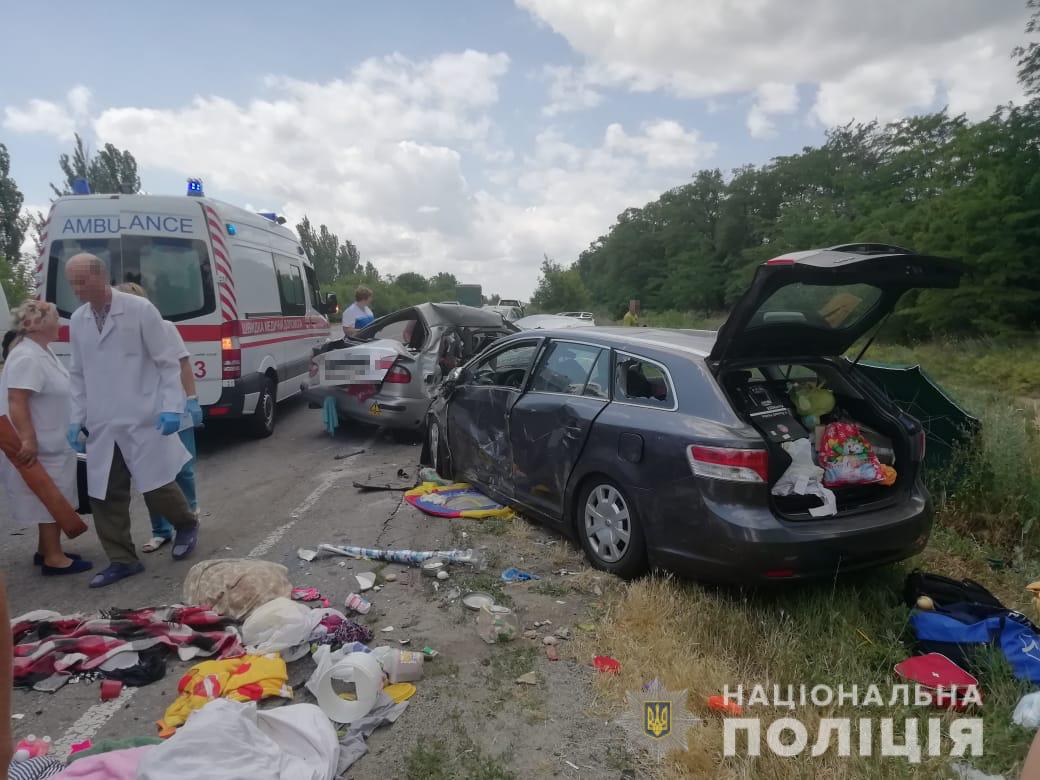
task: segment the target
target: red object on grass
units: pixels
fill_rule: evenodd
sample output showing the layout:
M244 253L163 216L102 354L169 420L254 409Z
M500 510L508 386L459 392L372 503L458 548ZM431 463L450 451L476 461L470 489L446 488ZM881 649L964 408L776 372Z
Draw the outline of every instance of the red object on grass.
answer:
M123 689L123 681L106 679L101 682L100 691L100 695L101 701L107 701L115 698L119 696Z
M617 660L607 656L596 656L593 660L593 664L596 669L601 672L616 674L620 674L621 665Z
M720 695L714 695L709 697L707 702L708 706L711 710L734 716L739 716L743 714L742 706L735 702L727 702L724 696Z
M977 698L981 700L981 692L978 679L960 667L947 657L939 653L930 653L923 655L911 657L894 666L895 673L901 678L918 684L921 688L928 689L932 694L932 702L935 706L962 712L969 704L962 699L971 687L978 691Z

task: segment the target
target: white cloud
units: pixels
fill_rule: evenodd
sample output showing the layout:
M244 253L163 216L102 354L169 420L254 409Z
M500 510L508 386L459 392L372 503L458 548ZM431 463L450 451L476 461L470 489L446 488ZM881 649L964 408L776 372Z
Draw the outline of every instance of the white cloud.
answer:
M586 66L575 78L591 88L615 85L634 91L666 90L681 97L708 98L727 94L752 92L767 83L820 85L820 97L810 114L821 121L834 122L896 116L934 105L923 101L948 99L952 110L964 110L975 116L988 113L996 104L1020 97L1009 49L1024 36L1025 3L963 0L952 5L948 0L875 0L807 0L794 4L787 0L515 0L565 39L586 59ZM771 133L771 112L757 102L748 118L749 128L759 134Z
M88 114L89 106L92 96L91 90L83 85L75 85L67 94L66 99L72 114L76 117L84 117Z
M766 82L758 87L755 93L755 100L748 114L747 125L751 136L755 138L767 138L775 134L775 127L772 116L780 114L791 114L797 110L799 101L796 85L774 82Z
M205 179L209 194L238 193L234 198L273 205L293 223L305 214L358 245L363 257L387 273L452 271L461 279L482 282L489 291L510 290L523 296L533 290L543 254L571 260L625 208L652 200L661 190L681 183L715 151L715 145L677 122L660 119L635 127L610 124L597 143L577 146L555 129L542 131L527 154L503 144L503 131L491 117L509 61L505 55L469 51L416 62L399 55L367 60L343 78L319 83L269 76L263 97L239 103L218 95L200 96L180 108L114 107L101 111L93 121L96 137L133 151L147 182L150 170L161 169Z
M25 107L7 106L4 110L3 127L14 132L23 133L40 133L53 136L61 141L71 140L80 123L86 119L92 92L84 85L76 85L67 92L65 105L41 99L30 99Z
M606 151L634 155L641 158L650 168L693 171L701 161L711 157L716 149L717 144L703 141L697 131L687 131L677 122L669 120L657 120L642 124L642 135L629 136L620 124L614 123L607 128L604 147Z
M56 103L39 99L31 99L25 107L7 106L4 110L3 127L14 132L23 133L41 133L53 136L60 140L65 141L72 139L76 128L75 121L66 108Z
M571 66L545 66L544 75L549 81L549 102L543 109L543 113L548 116L553 116L564 112L584 110L599 105L603 99L601 92L592 87L582 71Z

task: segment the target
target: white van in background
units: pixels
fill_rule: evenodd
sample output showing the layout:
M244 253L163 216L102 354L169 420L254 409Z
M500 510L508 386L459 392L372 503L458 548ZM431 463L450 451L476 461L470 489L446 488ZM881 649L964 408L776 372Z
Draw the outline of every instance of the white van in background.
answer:
M10 329L11 325L11 317L9 305L6 298L6 294L0 286L0 335Z
M261 215L201 196L201 183L192 180L186 197L139 195L73 195L57 199L43 228L43 248L37 268L37 296L56 304L62 319L61 337L53 349L66 363L69 355L68 318L79 305L64 276L64 264L76 253L89 252L104 260L110 271L112 285L131 281L142 285L164 318L175 323L189 350L200 401L207 419L244 418L254 436L269 436L275 425L275 402L296 395L307 380L312 349L326 342L330 326L324 314L336 308L335 296L321 297L314 269L295 234L270 215Z

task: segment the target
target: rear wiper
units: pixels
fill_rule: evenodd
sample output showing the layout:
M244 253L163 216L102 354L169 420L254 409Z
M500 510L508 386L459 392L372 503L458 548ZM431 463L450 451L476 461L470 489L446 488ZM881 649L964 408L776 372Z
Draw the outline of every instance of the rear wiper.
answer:
M890 310L878 324L869 338L851 365L856 366L865 353L872 344L892 313Z

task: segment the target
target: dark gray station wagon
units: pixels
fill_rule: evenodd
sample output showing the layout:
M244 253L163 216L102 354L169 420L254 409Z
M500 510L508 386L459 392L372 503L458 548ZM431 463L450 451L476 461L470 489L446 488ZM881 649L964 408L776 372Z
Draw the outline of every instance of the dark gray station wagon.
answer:
M957 286L962 271L956 262L889 246L855 245L783 255L760 266L751 287L718 332L609 327L519 333L498 341L448 378L430 411L423 455L442 475L474 483L492 497L577 536L594 566L629 578L657 566L707 580L747 582L826 575L901 560L924 548L933 517L929 497L919 477L926 439L920 423L899 409L844 353L891 312L902 295L912 288ZM819 498L803 495L774 496L770 490L792 462L782 442L814 435L795 413L791 394L799 383L821 384L834 394L834 419L857 422L882 460L897 470L894 484L866 484L835 488L837 513L818 518Z

